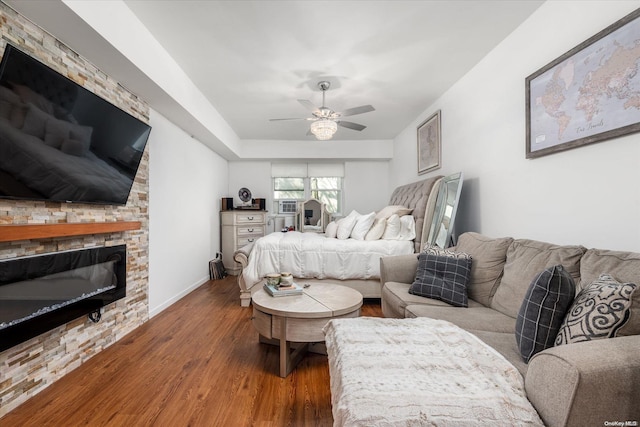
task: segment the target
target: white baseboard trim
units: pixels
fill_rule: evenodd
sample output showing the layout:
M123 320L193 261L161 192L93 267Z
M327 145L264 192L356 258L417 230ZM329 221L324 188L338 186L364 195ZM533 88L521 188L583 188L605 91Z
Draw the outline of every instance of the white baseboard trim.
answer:
M179 293L172 297L167 300L158 306L153 308L150 307L149 314L149 318L152 318L163 311L182 298L191 292L196 289L209 280L209 276L205 276Z

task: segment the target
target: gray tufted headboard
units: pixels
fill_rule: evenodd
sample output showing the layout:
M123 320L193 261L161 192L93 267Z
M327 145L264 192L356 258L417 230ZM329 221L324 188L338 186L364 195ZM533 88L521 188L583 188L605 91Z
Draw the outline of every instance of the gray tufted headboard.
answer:
M420 252L422 244L427 238L429 229L425 229L425 224L430 224L431 222L438 193L439 184L442 176L435 176L424 180L400 186L393 191L390 198L389 205L402 205L409 208L413 208L413 215L415 219L416 229L416 238L414 242L416 252Z

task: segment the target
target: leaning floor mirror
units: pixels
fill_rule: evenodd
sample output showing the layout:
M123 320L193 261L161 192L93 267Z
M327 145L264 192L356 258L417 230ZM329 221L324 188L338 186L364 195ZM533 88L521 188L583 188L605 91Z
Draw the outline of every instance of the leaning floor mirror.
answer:
M453 244L455 218L463 181L463 173L461 172L442 178L440 184L433 216L428 236L427 243L442 248L447 248Z

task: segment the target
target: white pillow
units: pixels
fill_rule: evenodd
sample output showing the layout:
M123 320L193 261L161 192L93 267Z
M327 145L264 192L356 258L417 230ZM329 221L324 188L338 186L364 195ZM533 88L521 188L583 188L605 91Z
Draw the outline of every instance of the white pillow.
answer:
M384 232L386 224L386 219L375 219L372 226L365 236L365 241L379 240L382 236Z
M373 224L375 217L375 212L371 212L371 213L358 216L356 222L352 231L350 237L356 240L364 240L367 233L370 229Z
M332 238L336 238L337 234L338 224L334 221L332 221L326 226L325 231L325 237Z
M377 213L375 217L377 219L385 219L389 218L396 213L399 217L412 213L413 209L407 208L401 205L389 205L384 208Z
M397 240L400 233L401 224L400 221L400 217L396 214L391 215L386 221L385 229L381 239L388 240Z
M414 240L416 236L415 227L415 218L411 215L407 215L400 217L400 232L397 240Z
M338 221L337 238L343 240L348 239L354 227L358 217L360 215L357 211L353 210L348 216Z

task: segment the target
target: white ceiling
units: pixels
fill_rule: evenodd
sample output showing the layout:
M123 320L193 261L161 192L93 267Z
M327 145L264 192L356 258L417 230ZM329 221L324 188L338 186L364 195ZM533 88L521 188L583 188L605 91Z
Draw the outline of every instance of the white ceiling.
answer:
M310 113L295 100L308 99L319 107L323 101L316 83L321 80L329 80L333 86L327 93L326 105L336 111L371 103L377 110L347 119L368 126L363 132L340 128L333 139L392 139L541 5L542 1L191 1L172 1L124 0L127 5L190 77L235 131L241 139L296 140L314 138L306 135L309 123L305 121L269 122L269 118L308 117Z
M161 44L242 140L275 140L286 141L313 140L307 133L309 121L269 122L269 118L308 117L309 113L296 99L307 99L320 107L322 98L317 86L318 80L329 80L333 85L327 93L326 105L336 111L371 103L377 110L347 119L368 126L361 132L339 128L334 140L391 140L416 119L440 96L538 8L544 0L510 0L314 1L265 1L123 0L125 4ZM145 98L150 104L191 133L206 141L208 137L202 124L150 80L89 26L85 25L64 4L66 0L3 0ZM102 7L110 7L107 0Z

